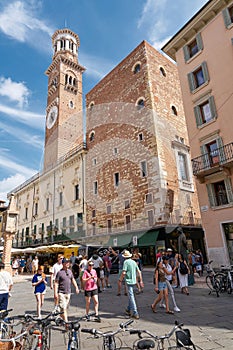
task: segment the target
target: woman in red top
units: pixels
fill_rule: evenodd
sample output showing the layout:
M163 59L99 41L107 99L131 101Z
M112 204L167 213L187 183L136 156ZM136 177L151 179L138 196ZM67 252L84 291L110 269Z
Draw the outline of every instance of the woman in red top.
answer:
M93 299L95 312L95 319L93 320L100 322L100 318L98 314L98 309L99 305L98 296L97 275L97 274L94 268L93 270L93 265L94 265L92 261L88 261L88 266L87 268L84 272L82 278L83 283L84 281L84 286L86 305L86 318L88 322L90 319L89 313L91 297Z

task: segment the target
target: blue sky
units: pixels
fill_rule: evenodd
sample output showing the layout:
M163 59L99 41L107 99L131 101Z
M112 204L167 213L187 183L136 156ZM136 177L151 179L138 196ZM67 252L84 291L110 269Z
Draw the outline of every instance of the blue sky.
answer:
M50 64L52 57L51 36L55 30L68 27L80 36L79 61L86 69L83 78L83 85L84 99L86 93L127 55L143 40L147 41L159 50L208 0L71 0L0 0L0 199L6 200L6 194L42 169L43 158L45 114L47 95L47 78L44 73Z

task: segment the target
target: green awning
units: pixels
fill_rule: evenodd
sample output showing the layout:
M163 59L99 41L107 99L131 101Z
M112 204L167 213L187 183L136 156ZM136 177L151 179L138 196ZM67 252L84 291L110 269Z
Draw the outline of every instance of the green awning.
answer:
M142 231L130 232L113 235L111 235L108 242L108 246L110 246L115 247L113 246L125 248L128 247L143 247L156 245L155 244L159 234L159 230L151 230L149 231Z

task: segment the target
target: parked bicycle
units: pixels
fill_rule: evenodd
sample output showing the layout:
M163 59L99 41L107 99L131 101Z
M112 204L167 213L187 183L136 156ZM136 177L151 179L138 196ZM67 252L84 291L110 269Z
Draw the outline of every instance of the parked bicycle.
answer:
M145 350L155 348L157 342L157 350L162 350L166 349L171 350L179 350L183 349L190 350L202 349L193 343L191 339L191 334L189 329L183 329L183 324L179 324L175 321L175 325L170 332L164 335L160 336L152 334L150 331L146 330L134 329L130 330L130 334L137 334L141 340L136 340L133 344L133 350ZM174 345L172 345L172 341L171 337L175 334L176 341ZM143 333L145 335L143 338Z
M80 348L80 321L84 320L87 321L86 316L86 315L67 322L65 321L61 318L57 318L55 322L57 326L65 325L65 329L64 334L67 334L68 332L68 337L67 350L79 350ZM92 313L88 315L90 316L90 317L95 315L95 313Z
M210 290L209 295L213 292L215 292L217 296L218 298L220 294L220 293L223 289L223 280L224 274L220 272L216 273L212 267L211 265L213 261L211 259L206 266L207 275L206 278L206 283Z
M8 317L9 312L10 312L14 309L9 309L7 310L1 310L0 313L0 339L9 338L11 335L11 328L10 326L13 319L14 318Z
M233 290L233 267L232 265L230 266L221 266L221 270L222 274L221 283L223 291L225 291L229 294L231 294Z
M17 350L26 349L23 344L25 343L25 339L27 338L28 332L26 329L24 332L17 334L9 338L0 339L0 349L15 350ZM31 348L27 348L28 350Z
M119 328L115 331L113 331L103 332L93 328L91 329L81 329L81 332L88 333L92 335L93 335L94 339L103 338L103 350L108 350L127 349L132 349L129 347L124 347L122 346L123 344L121 339L116 337L117 334L128 330L128 326L134 322L131 318L130 320L127 321L127 322L119 324ZM117 346L116 341L117 338L120 346Z

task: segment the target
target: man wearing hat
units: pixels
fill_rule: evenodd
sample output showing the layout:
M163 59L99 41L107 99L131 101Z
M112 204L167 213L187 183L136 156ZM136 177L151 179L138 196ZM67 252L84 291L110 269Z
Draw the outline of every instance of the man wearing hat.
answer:
M125 250L125 251L122 255L125 259L123 266L123 270L119 280L121 283L124 278L128 288L128 306L125 311L127 315L131 316L132 318L139 319L139 315L137 309L137 307L134 294L134 287L136 284L137 280L137 276L138 274L139 278L141 289L142 287L143 289L144 285L142 278L142 274L137 264L134 260L131 259L132 255L128 250Z
M58 298L59 302L59 306L63 315L62 314L63 319L67 322L68 320L67 311L70 299L71 291L71 282L74 286L77 294L79 293L79 289L76 282L72 272L69 268L70 264L70 261L65 258L62 259L62 264L63 266L61 270L57 273L55 280L54 294L56 298Z

